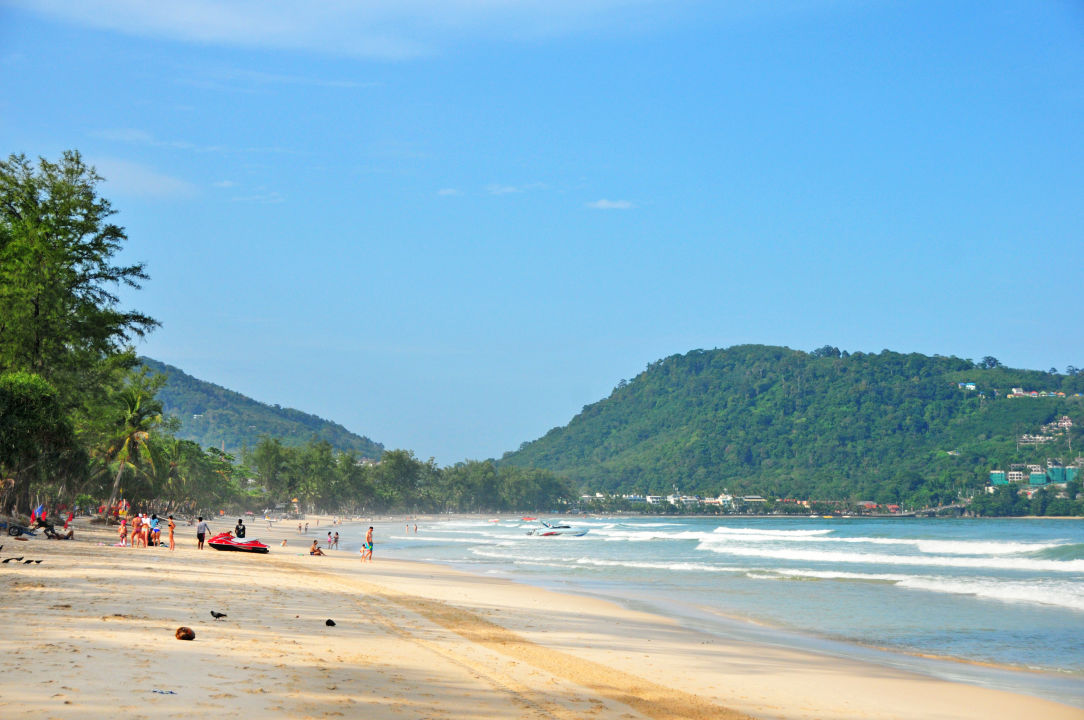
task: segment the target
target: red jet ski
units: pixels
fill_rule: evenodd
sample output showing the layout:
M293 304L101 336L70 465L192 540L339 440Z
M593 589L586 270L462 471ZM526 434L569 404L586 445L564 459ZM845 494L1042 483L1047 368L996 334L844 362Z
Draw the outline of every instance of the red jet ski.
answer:
M208 544L211 548L222 551L236 551L258 553L268 553L270 547L255 539L249 540L242 540L234 537L231 532L228 531L214 536L208 540Z

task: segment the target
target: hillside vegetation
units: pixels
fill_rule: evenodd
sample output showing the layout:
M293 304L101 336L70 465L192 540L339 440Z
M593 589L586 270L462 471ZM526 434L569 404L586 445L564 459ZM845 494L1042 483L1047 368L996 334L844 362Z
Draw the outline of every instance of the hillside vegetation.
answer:
M193 441L203 447L224 448L227 453L238 455L243 448L255 448L262 438L276 438L287 446L298 447L314 439L325 441L334 449L377 460L384 452L383 446L365 437L355 434L338 424L298 410L260 403L237 392L194 378L176 367L142 356L139 360L154 373L164 374L168 380L156 394L165 415L177 417L180 425L173 434L180 439Z
M949 502L984 485L990 468L1068 456L1067 435L1050 445L1018 447L1015 439L1064 414L1074 418L1073 451L1084 449L1080 431L1084 421L1084 398L1072 396L1084 391L1084 376L1071 367L1065 374L1004 368L992 357L979 364L959 358L889 352L848 354L830 346L810 353L779 347L749 345L709 351L697 350L656 361L631 381L622 381L609 397L587 406L567 424L503 457L501 463L554 470L592 491L656 493L684 492L711 495L724 491L806 499L865 499L921 505ZM1067 398L1006 398L1012 388L1066 392ZM976 390L959 389L960 382L975 382Z

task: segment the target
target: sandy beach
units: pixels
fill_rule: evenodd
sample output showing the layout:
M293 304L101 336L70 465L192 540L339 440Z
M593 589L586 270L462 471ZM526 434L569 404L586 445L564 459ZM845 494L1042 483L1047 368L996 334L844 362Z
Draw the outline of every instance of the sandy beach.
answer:
M355 553L334 550L326 557L310 557L306 551L313 538L326 536L326 522L299 537L295 524L283 523L270 530L258 519L249 533L272 545L268 556L197 550L192 526L178 526L178 550L117 547L114 532L78 522L74 541L4 539L0 558L42 559L41 564L1 563L0 717L83 718L184 718L232 715L261 719L345 717L392 718L818 718L889 719L1083 718L1082 710L1036 698L943 681L875 665L743 641L704 637L663 617L634 612L603 601L557 593L427 564L382 558L378 544L375 562L363 564ZM180 625L194 629L195 641L178 641L173 634ZM221 621L211 618L211 609L227 614Z

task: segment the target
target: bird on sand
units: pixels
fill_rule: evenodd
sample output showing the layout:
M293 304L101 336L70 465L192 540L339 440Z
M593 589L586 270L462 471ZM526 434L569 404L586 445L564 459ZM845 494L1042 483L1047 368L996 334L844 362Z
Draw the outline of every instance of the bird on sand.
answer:
M225 613L221 613L214 610L210 611L211 616L216 620L220 619L227 616Z
M5 563L5 564L11 561L22 561L23 557L14 557L10 558L7 558L0 562Z
M23 564L30 564L34 562L34 560L30 559L23 561Z
M331 619L327 619L325 623L326 626L331 627L335 626L336 625L335 621Z

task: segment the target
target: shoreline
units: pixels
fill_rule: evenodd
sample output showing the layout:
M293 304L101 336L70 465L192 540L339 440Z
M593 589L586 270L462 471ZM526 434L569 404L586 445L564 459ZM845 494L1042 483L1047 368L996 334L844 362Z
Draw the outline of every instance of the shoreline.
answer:
M178 528L178 550L117 548L113 532L76 523L76 540L16 542L18 555L42 559L42 565L0 565L0 582L11 601L0 607L6 631L0 642L0 712L5 716L32 710L59 717L186 717L211 709L253 713L265 718L348 715L376 718L438 717L679 718L888 718L1083 717L1080 709L1024 695L940 680L876 664L730 637L706 637L665 616L638 611L601 599L550 591L508 579L469 574L443 566L382 557L364 565L353 552L340 551L310 558L287 522L268 531L255 520L250 531L272 547L269 555L197 551L190 526ZM172 637L179 624L195 629L196 640L187 644ZM208 616L212 608L228 614L219 622ZM390 525L402 521L373 517L373 523Z

